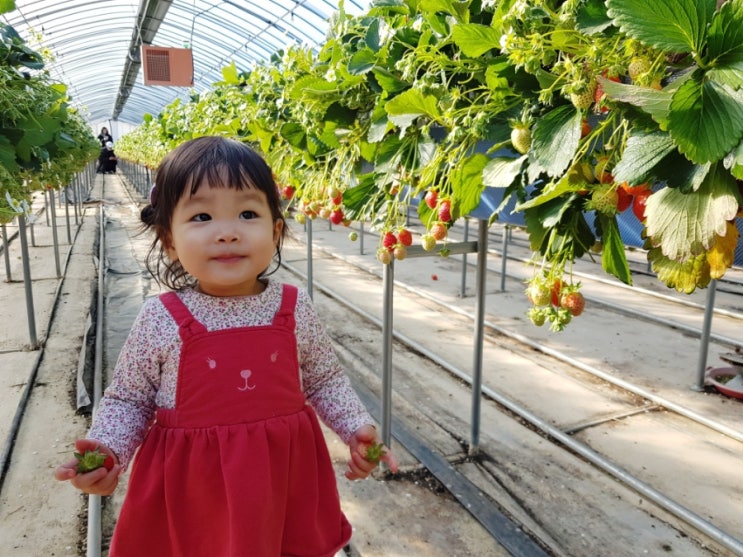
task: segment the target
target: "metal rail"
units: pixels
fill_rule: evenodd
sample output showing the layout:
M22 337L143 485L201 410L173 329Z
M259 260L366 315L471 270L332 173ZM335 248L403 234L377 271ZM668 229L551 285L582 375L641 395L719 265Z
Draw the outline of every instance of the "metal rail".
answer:
M743 556L743 543L639 479L578 441L533 414L528 410L487 387L482 387L483 394L528 422L533 426L606 472L616 480L640 493L667 511L738 555ZM486 326L506 336L594 375L630 392L647 399L676 413L739 441L743 442L743 434L660 397L654 395L628 382L623 381L518 334L513 333L486 321ZM452 365L424 346L396 331L393 336L398 341L442 367L456 377L472 385L473 377ZM364 318L380 327L384 324L377 318L360 309L355 303L340 296L331 288L315 283L315 287ZM435 299L416 289L402 284L399 285L461 315L474 319L468 312ZM283 266L293 273L306 279L303 273L296 267L284 262Z

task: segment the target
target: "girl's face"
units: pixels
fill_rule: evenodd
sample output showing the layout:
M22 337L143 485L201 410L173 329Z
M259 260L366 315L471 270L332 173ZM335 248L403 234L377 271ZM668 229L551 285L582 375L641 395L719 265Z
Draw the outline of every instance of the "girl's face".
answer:
M166 254L173 261L178 260L186 271L198 281L198 288L204 293L215 296L242 296L259 294L266 287L257 277L268 268L276 251L283 225L281 219L274 222L265 193L255 188L236 189L223 187L211 187L203 183L192 197L187 189L175 207L170 228L170 237L164 240Z

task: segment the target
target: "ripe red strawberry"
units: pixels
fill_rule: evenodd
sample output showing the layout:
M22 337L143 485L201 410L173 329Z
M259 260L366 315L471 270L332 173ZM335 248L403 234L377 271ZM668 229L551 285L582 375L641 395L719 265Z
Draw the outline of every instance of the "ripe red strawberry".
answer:
M637 185L631 185L626 182L621 182L620 186L625 192L633 196L637 195L641 195L645 192L649 191L650 187L645 183Z
M617 211L622 212L629 208L632 203L633 199L632 195L626 192L626 190L620 187L621 188L617 188Z
M383 247L389 251L392 251L397 243L397 239L393 232L388 231L384 234L383 239Z
M567 309L572 316L580 316L585 307L585 300L582 294L576 290L572 292L569 292L563 295L560 300L560 306Z
M425 201L428 207L432 209L436 207L438 199L438 192L435 190L429 190L425 195Z
M447 199L440 201L438 211L438 215L441 222L447 223L451 221L451 201Z
M512 128L510 136L511 142L515 150L521 154L526 154L531 146L531 131L526 125L517 125Z
M433 224L430 230L430 235L436 240L443 240L447 235L447 229L445 225L441 222L437 222Z
M652 193L649 189L634 196L634 200L632 206L633 212L638 220L643 223L646 217L645 210L647 199Z
M112 469L115 463L113 457L97 450L86 450L84 454L82 454L75 452L74 455L78 461L77 468L78 473L84 473L92 471L101 467L102 466L108 470Z
M344 218L344 214L341 208L333 209L330 214L329 219L332 223L337 225L342 223Z
M581 123L581 138L582 138L586 136L591 132L592 128L590 124L587 120L588 119L583 119Z
M403 228L399 230L397 236L400 243L404 246L408 247L412 245L413 241L412 235L409 230Z
M293 198L295 192L294 188L290 185L286 185L282 187L281 191L285 199L290 200Z
M560 300L563 288L564 288L565 284L560 278L554 279L551 291L551 304L556 307L560 305Z

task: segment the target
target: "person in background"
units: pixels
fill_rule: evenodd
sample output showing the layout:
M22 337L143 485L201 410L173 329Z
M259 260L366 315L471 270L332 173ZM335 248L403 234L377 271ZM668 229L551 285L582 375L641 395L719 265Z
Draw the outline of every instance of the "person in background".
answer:
M97 173L116 174L117 162L117 158L114 149L113 143L109 141L102 150L99 156Z
M100 133L97 137L101 145L102 150L108 142L113 142L113 138L106 127L102 127Z
M137 450L123 506L113 534L109 557L214 555L221 557L333 557L351 538L351 528L341 509L335 475L318 416L350 447L346 477L351 480L366 478L382 459L396 472L397 459L382 443L372 419L350 384L306 290L269 278L280 264L285 223L276 184L267 163L245 143L221 137L201 137L184 143L165 157L157 172L149 203L140 214L145 227L156 234L146 261L149 271L171 291L146 300L119 355L111 383L106 390L86 439L76 441L76 452L101 450L111 463L87 473L78 472L75 458L56 468L54 476L89 494L111 495Z

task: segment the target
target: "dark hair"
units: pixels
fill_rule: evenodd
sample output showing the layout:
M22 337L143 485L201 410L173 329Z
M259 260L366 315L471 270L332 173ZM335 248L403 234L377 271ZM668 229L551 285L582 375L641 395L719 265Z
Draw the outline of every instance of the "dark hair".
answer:
M263 158L245 143L219 136L204 136L184 142L166 155L158 167L152 193L148 205L143 208L140 215L145 229L154 229L155 235L145 261L146 267L158 283L175 290L194 284L196 280L189 275L178 261L170 261L165 252L163 242L168 240L173 215L176 205L183 195L192 195L203 185L238 189L255 188L265 193L274 221L284 220L278 189L271 170ZM276 268L269 272L267 268L259 277L267 276L275 271L281 263L281 247L287 226L283 225L276 250Z

